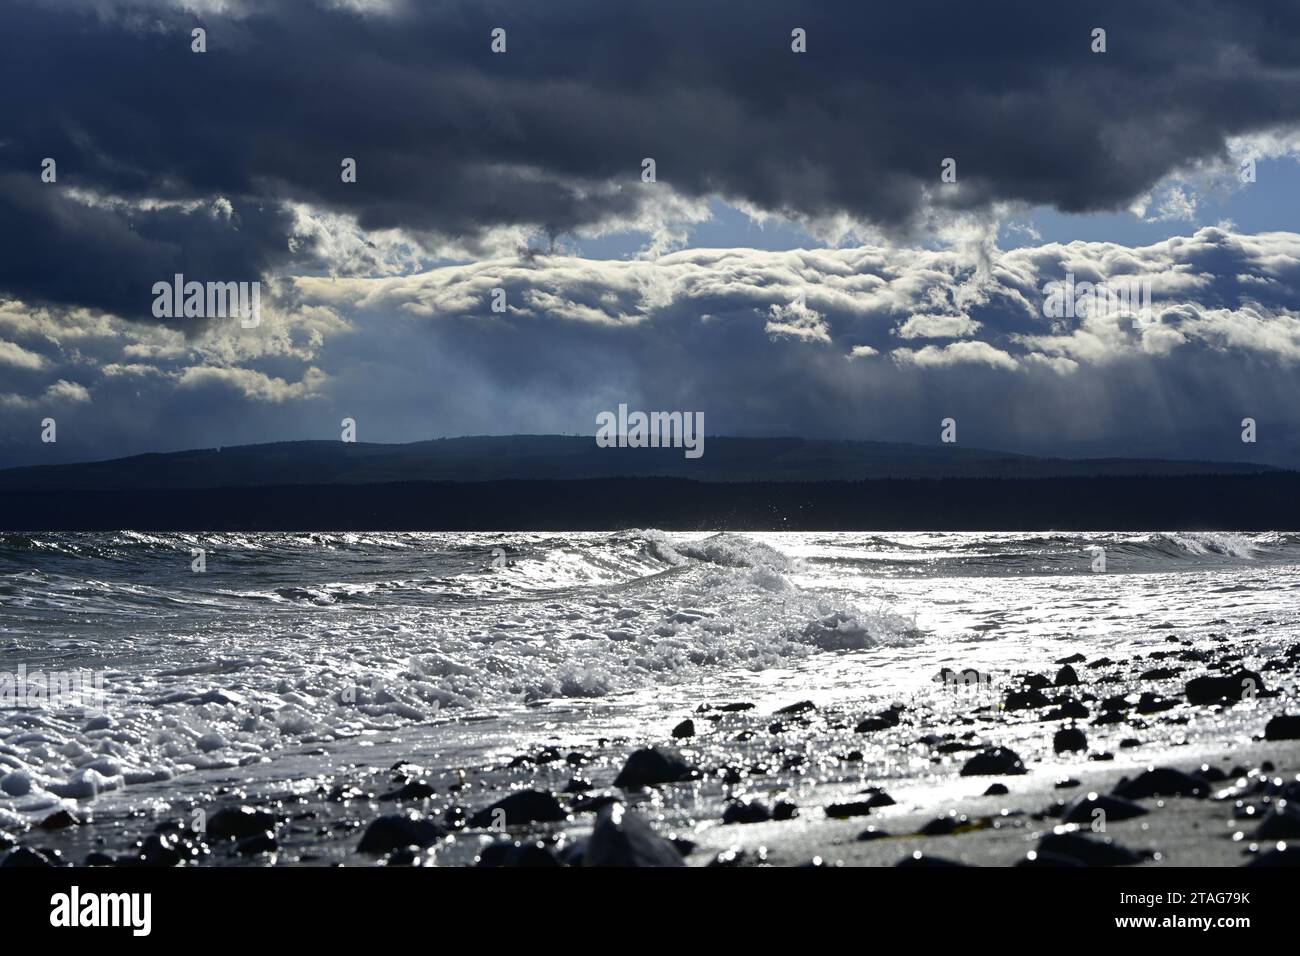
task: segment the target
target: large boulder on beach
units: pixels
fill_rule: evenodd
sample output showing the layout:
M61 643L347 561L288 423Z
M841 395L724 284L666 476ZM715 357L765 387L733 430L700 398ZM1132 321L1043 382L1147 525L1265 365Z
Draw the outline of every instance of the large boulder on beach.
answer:
M1073 727L1059 729L1055 734L1053 740L1053 748L1055 753L1087 751L1087 739L1083 730Z
M1272 718L1265 727L1264 735L1265 739L1271 741L1300 739L1300 715L1279 715Z
M1073 859L1086 866L1125 866L1140 863L1142 858L1136 853L1108 838L1098 838L1076 833L1048 833L1041 838L1037 848L1039 853Z
M502 867L533 868L552 868L564 865L553 849L539 841L523 842L499 841L484 848L480 851L476 866L481 868Z
M1120 821L1144 815L1148 812L1144 807L1130 800L1112 795L1101 795L1091 792L1078 797L1065 807L1061 818L1064 823L1091 825L1096 818L1096 814L1099 810L1102 815L1101 819L1106 822Z
M1231 675L1198 677L1186 683L1185 692L1189 703L1197 705L1206 705L1224 702L1236 702L1246 698L1263 695L1266 691L1265 684L1258 673L1244 669L1240 669Z
M1278 801L1256 827L1254 835L1257 839L1289 841L1300 839L1300 810L1292 801Z
M1249 867L1295 867L1300 866L1300 845L1288 844L1279 844L1276 848L1261 854L1245 865Z
M1209 782L1198 776L1193 776L1171 768L1152 768L1132 779L1125 778L1113 791L1118 796L1130 800L1154 797L1187 796L1192 797L1205 797L1209 791Z
M514 793L475 813L469 820L469 827L476 829L484 829L499 824L506 827L535 822L558 822L567 819L568 814L551 793L537 790L527 790Z
M960 772L960 776L985 775L1010 775L1025 774L1027 770L1018 754L1008 748L998 746L986 749L968 759Z
M396 814L379 817L370 824L363 835L357 848L359 852L371 854L384 854L396 849L412 846L423 848L430 846L447 835L446 827L423 818L412 811L405 814Z
M585 866L650 867L678 867L686 865L681 855L672 843L658 835L644 818L620 804L613 804L601 810L587 845L583 862Z
M614 786L626 789L631 789L669 783L682 782L698 778L699 774L698 768L686 761L677 750L665 747L652 747L638 750L630 755L621 771L614 781Z
M745 824L766 822L772 819L772 812L766 805L759 800L731 800L725 808L722 817L723 824Z
M271 812L245 806L223 808L208 819L204 832L208 838L218 840L233 839L237 840L255 836L276 828L280 819Z
M1041 690L1031 689L1010 692L1006 697L1003 704L1004 709L1010 711L1039 708L1050 705L1051 701Z

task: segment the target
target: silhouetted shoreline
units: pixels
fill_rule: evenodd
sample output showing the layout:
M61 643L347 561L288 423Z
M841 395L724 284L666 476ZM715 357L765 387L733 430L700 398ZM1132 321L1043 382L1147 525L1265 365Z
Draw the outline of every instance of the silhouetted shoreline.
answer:
M7 531L98 530L238 531L485 530L492 531L605 530L652 527L667 530L1091 531L1232 529L1243 531L1300 529L1300 472L1272 472L1260 474L1016 479L963 478L809 482L703 482L670 478L456 482L408 482L197 489L104 490L7 490L0 497L0 528Z

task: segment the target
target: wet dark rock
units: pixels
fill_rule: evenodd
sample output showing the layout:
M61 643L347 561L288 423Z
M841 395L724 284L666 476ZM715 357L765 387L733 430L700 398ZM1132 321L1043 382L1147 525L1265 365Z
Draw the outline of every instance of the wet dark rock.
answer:
M690 719L685 719L673 728L671 735L676 739L684 739L694 737L696 733L694 722Z
M1028 674L1021 679L1021 683L1024 688L1030 689L1041 690L1050 686L1052 682L1046 675L1034 674Z
M1108 822L1122 821L1146 814L1148 811L1142 806L1127 799L1111 795L1101 795L1091 792L1078 797L1066 806L1061 816L1062 821L1067 823L1091 825L1094 821L1094 814L1099 810L1104 814L1103 819Z
M1141 862L1140 856L1109 838L1098 838L1075 833L1050 833L1043 836L1038 845L1038 852L1075 859L1085 866L1118 866L1131 865Z
M444 811L443 818L446 826L452 829L462 829L467 826L470 813L470 809L462 805L451 805Z
M248 856L277 851L278 844L272 832L266 832L245 838L236 844L235 851L238 855Z
M776 821L783 821L793 819L798 816L798 806L791 801L780 800L773 806L772 819Z
M386 866L394 867L413 866L418 865L419 857L416 851L411 848L407 847L394 850L387 856L384 862Z
M434 795L436 791L432 786L420 781L412 781L407 783L399 789L379 796L379 800L383 802L398 800L413 800L426 799Z
M1039 689L1032 689L1010 692L1006 697L1003 705L1005 710L1011 711L1037 708L1047 706L1052 702Z
M1073 727L1058 729L1053 738L1053 747L1055 753L1086 751L1087 747L1087 739L1083 730Z
M1139 680L1148 681L1163 680L1172 678L1183 672L1184 668L1168 667L1157 667L1145 671L1139 675Z
M1060 668L1055 678L1054 685L1060 687L1067 686L1075 686L1079 684L1079 679L1074 668L1068 664Z
M862 842L867 842L872 841L890 836L888 832L872 826L862 831L857 835L856 840Z
M1047 721L1070 719L1082 719L1088 717L1090 712L1084 704L1073 698L1066 698L1051 710L1044 714L1042 720Z
M539 841L520 842L498 841L482 849L476 862L476 867L509 867L542 868L558 867L564 864L554 849Z
M950 813L928 821L918 832L923 835L930 836L939 836L950 835L972 825L971 820L963 814Z
M1178 705L1177 701L1163 697L1153 692L1143 692L1133 709L1137 714L1147 715L1162 712L1172 709Z
M1135 738L1125 738L1121 740L1119 745L1121 749L1129 749L1141 746L1141 741Z
M1054 661L1056 664L1061 665L1081 664L1086 662L1086 657L1079 653Z
M992 783L983 793L984 796L1003 796L1009 794L1009 790L1004 783Z
M254 836L267 830L274 830L280 821L275 814L245 806L223 808L208 819L205 832L208 837L215 840L238 839Z
M566 763L571 766L580 766L590 762L592 758L588 754L577 751L573 751L565 756Z
M754 709L755 704L746 702L736 702L718 706L717 709L723 712L728 713L742 712Z
M1270 741L1300 739L1300 715L1279 715L1272 718L1265 727L1264 735L1265 739Z
M542 749L537 755L536 760L539 765L542 765L560 760L563 757L558 748L551 746Z
M589 791L595 786L589 779L583 777L573 776L568 782L564 788L564 793L577 793Z
M1054 789L1069 789L1080 786L1081 782L1076 778L1067 777L1067 778L1058 779L1054 784Z
M80 820L64 808L42 819L37 826L44 830L58 830L80 825Z
M588 843L584 862L586 866L650 867L685 866L682 856L673 844L658 835L643 817L619 804L615 804L601 810Z
M1245 865L1251 867L1293 867L1300 866L1300 845L1287 844L1263 853Z
M1203 797L1208 794L1209 786L1205 780L1171 768L1156 768L1144 772L1134 779L1123 779L1113 792L1118 796L1131 800L1162 796L1166 797L1175 796Z
M670 843L684 859L696 850L697 845L694 841L681 837L673 836L668 839Z
M960 772L960 776L987 775L1019 775L1027 772L1022 760L1014 751L1004 747L992 747L968 759Z
M900 723L900 716L904 709L903 705L894 705L889 708L880 712L874 716L865 718L855 726L855 733L864 733L873 732L894 727Z
M627 789L693 780L699 777L698 768L684 760L678 752L670 748L653 747L638 750L631 754L614 782L615 787Z
M533 822L558 822L567 819L567 812L550 792L535 790L526 790L513 793L491 805L476 812L469 820L469 827L476 829L484 829L495 826L510 827Z
M759 800L747 801L735 800L728 803L722 815L722 824L746 824L766 822L772 819L771 810Z
M386 854L393 850L410 846L424 848L432 845L447 835L446 828L413 812L396 814L379 817L368 826L357 847L358 852L370 854Z
M895 805L895 800L885 791L881 788L877 787L869 787L860 792L868 798L866 802L873 808L891 806Z
M40 868L47 868L61 866L62 862L55 850L40 850L24 847L18 847L8 854L0 864L0 868L11 867Z
M1112 666L1115 662L1108 657L1102 657L1088 664L1088 667L1093 668L1098 668Z
M1275 805L1258 825L1254 833L1255 838L1271 840L1292 840L1300 838L1300 810L1292 803L1288 801L1283 805Z
M1210 676L1199 677L1187 682L1185 690L1188 701L1196 705L1206 705L1224 702L1237 702L1249 696L1263 696L1267 691L1261 676L1257 673L1244 669L1240 669L1230 675L1218 677Z
M183 858L179 838L174 834L152 834L142 842L136 862L143 866L165 868L179 865Z
M832 804L825 807L825 812L828 817L839 819L844 819L869 814L873 806L870 801L857 801L852 802Z
M796 715L805 713L816 709L816 705L812 701L804 700L779 708L774 713L778 715Z

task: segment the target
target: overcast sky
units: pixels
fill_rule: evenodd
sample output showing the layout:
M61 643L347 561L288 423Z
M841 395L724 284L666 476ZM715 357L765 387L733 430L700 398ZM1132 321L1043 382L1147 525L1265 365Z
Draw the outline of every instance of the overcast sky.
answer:
M908 3L440 0L8 0L0 45L0 466L300 438L338 438L341 418L352 417L363 442L525 432L594 433L597 412L617 407L703 412L709 434L802 435L937 443L942 417L957 418L959 444L1043 453L1154 455L1300 463L1300 5L1290 2ZM262 320L155 318L153 286L179 273L189 280L261 282ZM1078 282L1149 283L1151 309L1052 316L1044 288L1070 275ZM1244 417L1258 421L1258 443L1240 442ZM41 442L42 420L53 417L58 442ZM341 181L343 159L356 160L356 182ZM505 53L491 50L493 29L505 29ZM806 31L806 53L791 49L794 29ZM205 29L206 52L193 52L193 29ZM56 160L56 181L42 181L44 159ZM504 290L505 313L492 312L493 289Z

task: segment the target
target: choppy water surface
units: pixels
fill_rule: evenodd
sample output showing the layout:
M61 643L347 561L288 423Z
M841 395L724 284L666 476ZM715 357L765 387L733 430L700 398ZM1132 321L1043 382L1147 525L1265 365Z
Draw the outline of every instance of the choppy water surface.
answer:
M102 534L0 535L0 671L104 670L106 714L0 706L0 814L45 812L62 798L113 795L209 769L252 767L265 779L302 760L276 761L285 752L321 754L427 733L458 760L500 752L560 728L592 735L675 718L702 700L853 697L917 687L949 661L984 668L1035 666L1076 649L1090 655L1161 640L1166 631L1251 633L1260 644L1282 645L1300 632L1300 534L672 534L644 531L606 534ZM1096 547L1105 550L1106 573L1091 571ZM190 569L197 548L206 551L206 572Z

